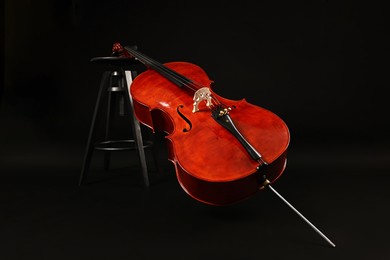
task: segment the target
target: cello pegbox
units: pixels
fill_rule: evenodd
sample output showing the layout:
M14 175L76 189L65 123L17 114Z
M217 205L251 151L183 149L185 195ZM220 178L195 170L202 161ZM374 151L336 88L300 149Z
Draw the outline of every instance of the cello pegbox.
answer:
M120 43L116 42L118 43L114 43L112 47L112 56L123 57L133 58L133 56L124 50L123 46Z

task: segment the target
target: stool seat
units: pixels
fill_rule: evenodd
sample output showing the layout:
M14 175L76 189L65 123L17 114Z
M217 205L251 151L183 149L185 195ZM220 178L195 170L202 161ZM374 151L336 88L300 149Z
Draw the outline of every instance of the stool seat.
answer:
M125 70L138 71L143 68L144 68L144 66L140 61L135 59L136 58L123 57L107 56L103 56L101 57L95 57L90 60L92 62L99 64L105 65L109 65L113 67L121 68Z
M90 129L85 155L79 181L79 185L85 183L87 176L92 156L93 150L97 150L104 151L105 155L104 161L106 170L109 168L110 152L114 151L137 150L143 176L145 186L149 186L149 180L144 149L153 148L153 141L149 140L144 140L141 130L139 121L135 118L132 98L130 94L129 87L131 86L132 80L136 77L138 72L145 69L144 65L139 61L135 59L127 57L104 56L102 57L94 57L89 61L106 66L107 70L103 73ZM115 110L113 101L114 97L119 98L119 114L122 116L126 114L130 115L131 119L128 123L132 126L134 139L119 139L115 140L110 137L110 132L111 118ZM108 105L106 113L105 138L96 142L95 129L96 131L96 122L101 113L101 101L106 97ZM156 158L154 160L156 164Z

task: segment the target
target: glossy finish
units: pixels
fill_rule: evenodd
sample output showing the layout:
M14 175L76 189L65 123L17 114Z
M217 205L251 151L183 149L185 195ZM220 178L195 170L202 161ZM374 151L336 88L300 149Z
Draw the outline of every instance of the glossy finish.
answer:
M270 111L249 103L245 99L237 101L226 99L218 95L211 90L212 96L227 106L232 108L230 115L237 128L245 138L262 156L269 165L258 168L260 163L252 159L248 153L235 137L215 121L211 116L211 112L204 102L199 103L199 112L193 113L193 91L179 87L168 80L155 71L150 69L137 76L131 86L130 91L133 98L136 116L141 122L155 131L166 131L169 146L170 160L174 163L178 180L183 189L192 197L204 203L215 205L225 205L235 203L251 196L256 193L261 185L261 176L266 175L268 180L273 182L283 173L286 163L286 156L289 143L289 131L283 120ZM207 75L199 66L184 62L172 62L163 65L171 69L203 86L210 87L211 81Z

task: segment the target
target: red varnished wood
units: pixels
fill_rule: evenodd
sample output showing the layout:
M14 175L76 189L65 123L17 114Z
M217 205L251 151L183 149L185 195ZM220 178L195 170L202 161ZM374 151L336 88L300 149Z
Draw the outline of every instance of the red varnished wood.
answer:
M244 148L233 135L216 122L211 116L210 109L201 103L199 112L192 113L193 103L193 92L180 88L153 70L149 70L137 76L131 86L130 91L134 101L135 114L141 122L156 131L166 131L169 144L170 160L174 163L178 180L183 189L192 197L204 203L215 205L224 205L234 203L250 197L258 191L260 176L265 173L262 166L258 172L259 162L253 160ZM246 139L262 156L269 165L266 169L267 178L273 183L285 170L287 149L289 144L289 131L283 120L269 110L248 103L245 99L239 100L230 100L213 93L211 94L221 102L231 108L230 115L237 128ZM184 76L197 82L204 86L210 87L211 81L205 72L199 67L193 64L184 62L171 62L164 65ZM182 131L191 127L178 113L178 107L184 116L190 120L192 126L190 131Z

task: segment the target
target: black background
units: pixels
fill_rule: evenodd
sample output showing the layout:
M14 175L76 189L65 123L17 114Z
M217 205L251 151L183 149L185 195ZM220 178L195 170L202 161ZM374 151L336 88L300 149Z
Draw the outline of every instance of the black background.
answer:
M199 259L208 257L230 259L345 259L352 255L354 259L387 259L390 255L387 248L388 212L389 131L387 85L388 29L385 25L385 7L380 1L274 1L270 3L255 1L104 1L4 1L3 53L0 122L0 169L3 180L1 184L2 225L5 232L1 233L3 259L83 259L90 257L106 259L153 259L162 257ZM273 111L285 121L291 132L288 168L276 188L312 218L339 247L332 249L271 194L265 193L239 205L217 209L199 204L186 196L176 182L172 167L164 156L164 137L155 135L165 173L151 173L151 187L145 190L142 185L135 155L120 155L114 170L100 182L81 187L77 184L101 75L104 68L89 61L95 56L110 56L113 42L138 46L139 50L160 62L187 61L201 66L215 83L214 91L225 98L242 99ZM94 170L98 171L101 165L97 159ZM127 132L127 122L120 126Z

